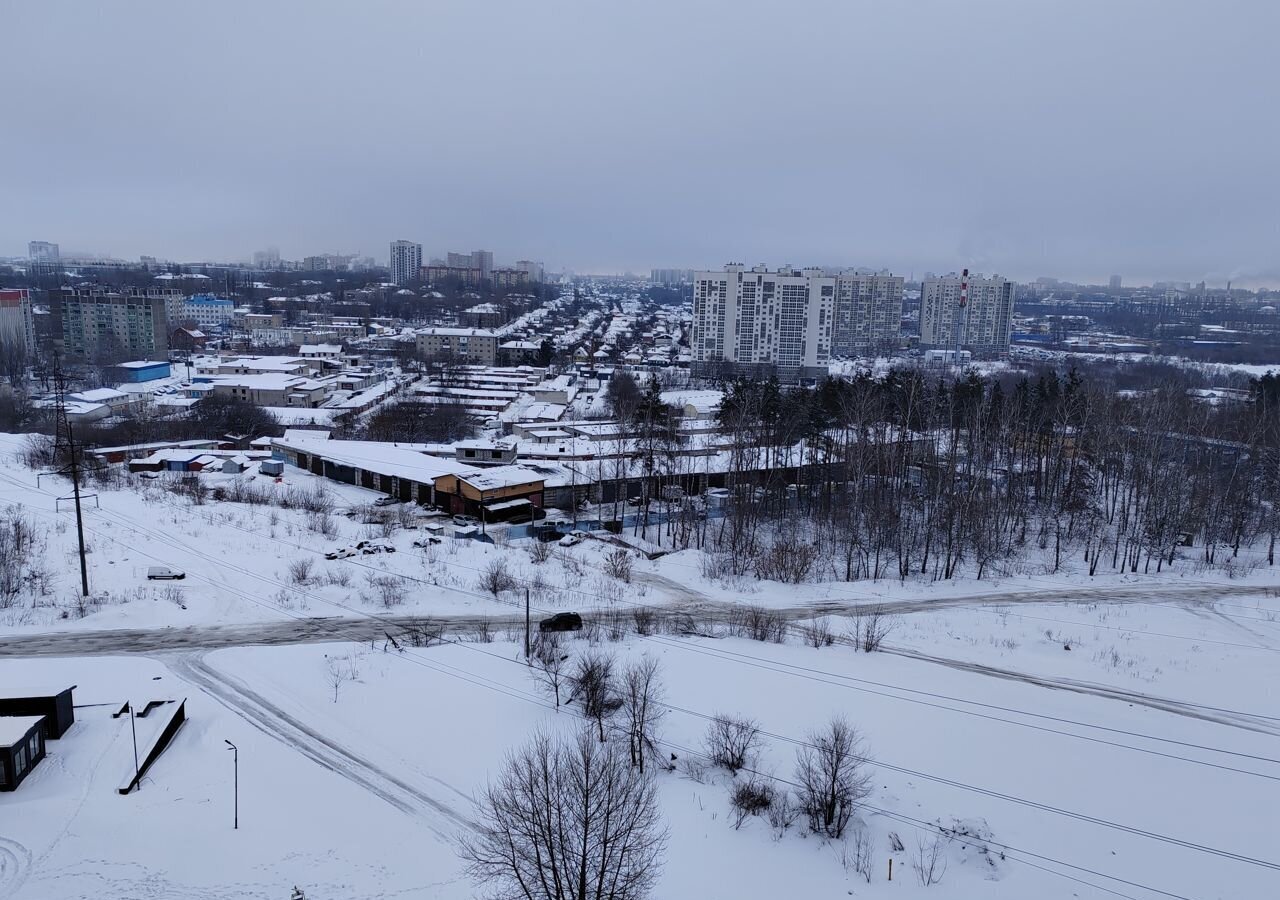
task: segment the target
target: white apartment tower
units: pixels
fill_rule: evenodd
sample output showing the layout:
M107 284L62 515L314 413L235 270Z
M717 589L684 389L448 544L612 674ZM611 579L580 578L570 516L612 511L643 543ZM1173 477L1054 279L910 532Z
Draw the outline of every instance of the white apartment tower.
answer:
M1014 300L1014 283L1000 276L963 275L952 273L947 276L926 276L921 294L920 343L923 348L954 350L958 341L962 349L970 349L975 355L1002 356L1009 352ZM967 277L967 303L962 309L960 296Z
M904 278L886 273L839 272L836 277L835 329L832 350L837 355L849 356L894 349L898 346L902 309Z
M419 278L419 273L422 263L422 248L420 244L404 240L397 240L390 243L390 261L391 279L395 284L404 285Z
M774 366L781 378L814 377L825 374L831 353L835 302L836 278L818 269L795 270L785 266L772 272L762 265L748 270L740 264L730 264L721 272L699 272L694 275L692 350L694 366L706 372L726 363L737 371Z

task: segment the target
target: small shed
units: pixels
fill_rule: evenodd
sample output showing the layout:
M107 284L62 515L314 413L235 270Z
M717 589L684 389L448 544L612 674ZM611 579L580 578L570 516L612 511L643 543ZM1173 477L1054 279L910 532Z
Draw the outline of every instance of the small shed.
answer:
M75 685L60 689L53 689L45 691L0 691L0 716L42 716L45 720L44 736L48 739L59 739L71 726L74 722L73 692Z
M13 791L45 755L45 744L43 732L44 716L0 716L0 791Z
M223 461L221 471L227 474L238 474L243 472L248 466L250 462L249 457L238 454Z

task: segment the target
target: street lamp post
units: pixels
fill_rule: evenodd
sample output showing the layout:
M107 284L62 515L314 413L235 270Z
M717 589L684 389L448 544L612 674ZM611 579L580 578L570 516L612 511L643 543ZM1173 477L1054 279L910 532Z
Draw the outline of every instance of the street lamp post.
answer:
M224 741L233 752L233 757L234 785L233 789L234 805L234 820L233 829L238 830L238 748L231 741L223 739Z

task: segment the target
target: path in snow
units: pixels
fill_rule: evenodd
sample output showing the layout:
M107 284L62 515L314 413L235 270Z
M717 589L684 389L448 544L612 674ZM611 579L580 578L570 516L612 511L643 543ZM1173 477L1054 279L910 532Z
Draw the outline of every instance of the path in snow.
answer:
M164 659L165 663L176 675L196 686L267 734L326 768L344 777L411 816L424 819L430 828L445 841L453 841L459 828L472 830L476 825L457 810L338 743L280 708L242 683L210 666L197 654L176 654ZM444 785L461 796L465 796L449 785Z
M1041 687L1097 696L1211 722L1263 733L1280 735L1280 720L1227 709L1191 703L1071 678L1044 676L933 655L905 648L882 646L881 652L977 674L1016 681Z

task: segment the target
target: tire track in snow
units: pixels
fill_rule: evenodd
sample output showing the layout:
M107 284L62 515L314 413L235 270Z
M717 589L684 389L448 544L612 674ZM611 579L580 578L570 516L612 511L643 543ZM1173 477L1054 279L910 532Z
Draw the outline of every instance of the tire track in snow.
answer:
M453 808L331 739L283 710L248 687L208 666L201 658L185 654L170 657L164 661L174 673L193 684L264 732L329 770L342 776L408 814L425 821L428 827L446 842L452 842L457 834L436 826L439 816L466 830L476 830L476 824ZM462 796L466 796L438 779L433 779Z
M882 646L880 652L939 665L962 671L1025 683L1045 688L1080 693L1147 707L1165 712L1266 734L1280 735L1280 722L1236 711L1210 707L1075 679L1043 676L938 656L904 648Z
M31 869L32 857L30 852L25 846L9 838L0 837L0 898L13 897L25 882Z

